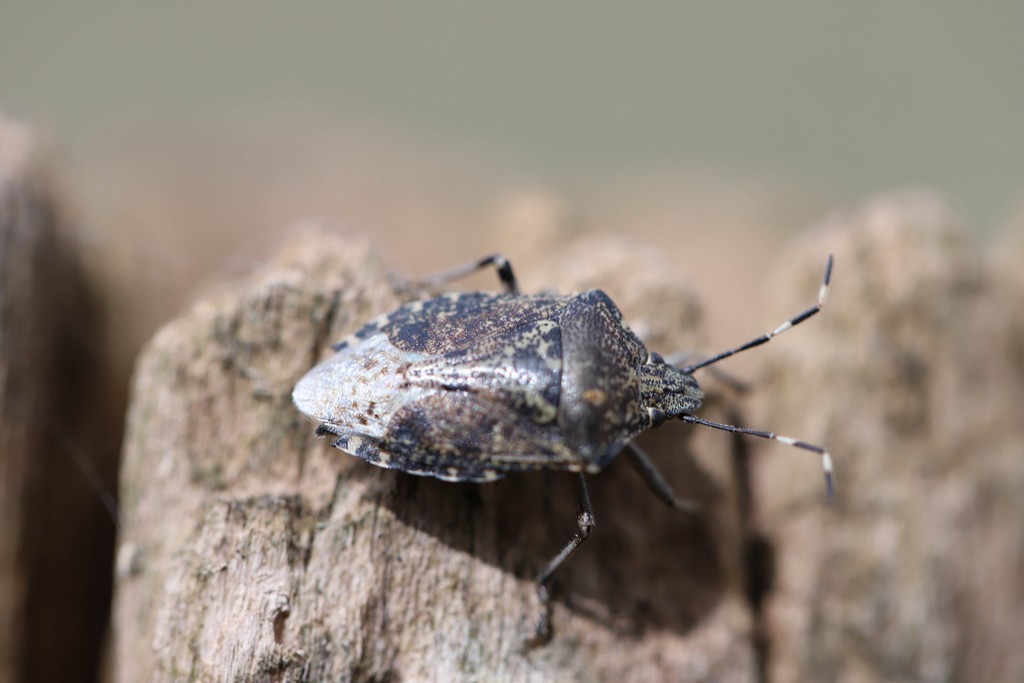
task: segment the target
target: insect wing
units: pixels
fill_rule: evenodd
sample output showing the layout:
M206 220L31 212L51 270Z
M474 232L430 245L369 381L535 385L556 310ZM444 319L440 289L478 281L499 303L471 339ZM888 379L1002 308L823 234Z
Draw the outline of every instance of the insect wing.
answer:
M453 293L403 306L357 333L357 337L369 328L382 331L396 348L413 353L438 356L461 351L471 353L496 337L538 320L554 318L567 301L565 297L524 296L479 292Z
M570 468L577 466L578 456L565 446L556 425L561 375L561 339L556 319L566 300L559 297L515 297L501 294L467 293L447 295L409 304L375 320L333 347L339 352L310 371L298 384L292 397L301 411L323 423L321 431L338 436L334 445L377 465L453 480L476 481L498 478L502 472L543 467Z

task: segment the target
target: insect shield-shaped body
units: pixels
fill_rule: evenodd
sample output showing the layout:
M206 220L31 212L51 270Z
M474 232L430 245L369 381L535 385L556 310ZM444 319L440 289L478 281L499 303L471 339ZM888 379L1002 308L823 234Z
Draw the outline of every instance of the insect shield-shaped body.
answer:
M454 293L406 305L373 321L334 348L338 353L315 368L298 383L292 396L300 411L321 422L320 432L337 435L333 445L376 465L453 481L491 481L513 471L547 468L593 473L604 469L632 438L667 417L696 410L703 395L693 377L651 355L636 335L624 325L620 311L604 292L592 290L577 295L556 297L482 293Z
M829 496L832 491L831 460L825 448L770 432L712 422L694 415L703 395L692 373L773 338L816 314L825 302L833 263L829 257L816 304L766 334L704 360L679 367L650 352L624 322L616 305L599 289L569 296L520 296L510 264L501 256L492 256L433 278L430 284L436 285L493 265L505 287L505 293L454 293L411 303L373 321L333 347L337 354L312 369L296 386L292 397L299 410L320 423L316 434L334 436L332 445L377 465L452 481L492 481L519 470L555 469L579 473L579 530L537 576L538 596L545 607L533 643L550 637L547 581L590 534L595 524L584 475L602 470L621 451L625 452L653 492L672 507L686 508L644 453L632 441L636 435L671 418L731 432L774 440L821 455Z

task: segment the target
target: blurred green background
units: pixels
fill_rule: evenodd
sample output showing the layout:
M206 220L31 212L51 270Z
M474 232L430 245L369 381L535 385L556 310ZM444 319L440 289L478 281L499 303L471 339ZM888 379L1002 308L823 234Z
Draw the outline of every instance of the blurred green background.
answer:
M0 100L53 131L67 155L86 168L114 148L130 146L141 158L162 139L248 126L254 137L278 135L268 122L297 121L295 128L334 126L433 150L424 157L454 155L495 175L569 187L665 168L695 170L710 176L794 188L821 207L839 205L876 191L911 185L931 186L945 195L975 229L988 232L1019 210L1024 167L1024 3L901 2L874 0L851 3L586 3L582 2L278 3L262 1L203 3L30 2L6 0L0 6Z

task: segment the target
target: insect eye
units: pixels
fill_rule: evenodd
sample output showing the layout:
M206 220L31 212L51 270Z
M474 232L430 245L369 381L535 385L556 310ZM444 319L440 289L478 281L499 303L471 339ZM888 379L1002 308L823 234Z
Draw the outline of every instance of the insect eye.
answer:
M665 422L667 418L667 414L662 410L655 408L649 408L649 415L653 427L659 426Z
M656 352L649 352L648 364L664 364L664 359L660 354Z

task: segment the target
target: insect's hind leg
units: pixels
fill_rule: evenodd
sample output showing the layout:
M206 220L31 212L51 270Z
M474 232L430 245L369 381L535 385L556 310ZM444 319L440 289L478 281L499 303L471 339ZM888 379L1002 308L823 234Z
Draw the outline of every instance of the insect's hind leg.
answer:
M447 270L424 279L420 283L428 287L436 288L453 281L472 274L487 267L492 266L496 269L499 278L506 292L510 294L520 294L519 287L510 263L507 258L499 254L493 254L482 259Z
M341 436L347 434L347 431L328 423L321 423L315 428L314 435L317 437L323 437L329 435Z
M380 439L326 423L321 423L316 429L315 434L318 437L328 436L337 437L331 442L331 446L356 456L372 464L382 467L392 469L401 466L392 462L392 458L380 448Z
M527 642L528 647L541 645L549 641L552 635L550 598L547 583L551 577L575 552L589 537L596 525L596 519L593 514L584 474L579 473L579 492L577 502L577 517L578 531L549 563L537 577L537 595L542 607L542 613L536 625L534 634Z

